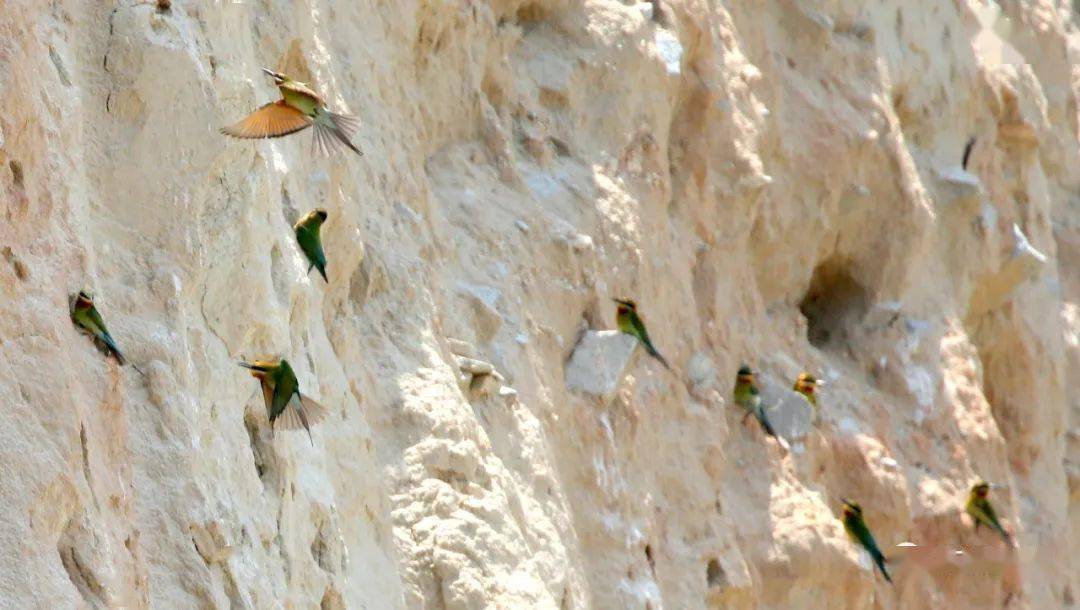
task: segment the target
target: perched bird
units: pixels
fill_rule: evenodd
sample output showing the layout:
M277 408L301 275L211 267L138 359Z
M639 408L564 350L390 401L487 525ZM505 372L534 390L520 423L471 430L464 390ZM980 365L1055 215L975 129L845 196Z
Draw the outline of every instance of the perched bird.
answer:
M638 339L648 354L654 357L667 369L671 370L670 365L652 344L642 319L637 312L635 301L630 300L612 299L617 304L616 319L618 329L622 332L633 336Z
M280 137L315 126L313 146L328 155L334 147L344 146L362 156L362 152L349 140L359 124L355 118L329 111L323 99L307 84L291 79L285 75L263 67L263 72L273 78L282 95L282 99L262 106L237 123L221 129L224 134L243 139Z
M87 290L82 290L73 297L70 314L73 322L82 330L92 336L107 353L111 353L122 367L127 362L108 330L101 316L95 306L92 295ZM141 374L141 370L132 365Z
M324 209L318 208L310 212L297 222L294 226L297 241L309 263L308 274L313 267L317 269L327 283L326 266L326 259L323 249L320 234L320 230L328 215Z
M804 396L807 401L811 406L816 414L817 412L817 406L816 393L817 387L824 384L823 380L819 379L808 373L803 372L799 374L794 383L793 390Z
M974 519L976 530L981 525L986 526L1000 534L1007 545L1012 546L1011 538L1000 523L996 511L988 498L991 485L983 481L978 481L970 490L965 510Z
M282 359L278 361L256 361L251 363L240 361L239 365L252 371L252 376L259 379L270 422L273 427L280 416L286 429L298 429L303 427L311 438L310 426L320 421L326 414L326 408L300 393L298 380L292 368L286 360Z
M734 389L734 401L747 411L743 418L744 423L752 414L757 419L766 433L781 441L768 419L765 411L760 393L755 380L755 375L748 365L744 365L738 370Z
M845 530L852 539L866 550L886 580L891 584L893 582L885 566L885 558L880 550L863 517L861 505L842 498L843 505L842 514L842 520Z

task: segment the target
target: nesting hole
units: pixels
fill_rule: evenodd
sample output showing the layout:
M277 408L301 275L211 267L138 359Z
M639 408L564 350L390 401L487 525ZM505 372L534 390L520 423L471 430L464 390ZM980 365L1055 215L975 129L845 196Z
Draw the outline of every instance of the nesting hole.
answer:
M726 581L726 576L717 559L714 558L709 560L706 570L706 574L707 586L711 588L716 587L722 587Z
M13 185L18 189L24 189L24 174L22 166L17 160L10 160L8 165L12 176Z
M799 305L800 310L807 319L807 335L811 344L821 349L843 344L849 337L850 329L862 319L869 307L869 296L865 288L854 279L846 264L836 260L829 260L815 268L809 289Z

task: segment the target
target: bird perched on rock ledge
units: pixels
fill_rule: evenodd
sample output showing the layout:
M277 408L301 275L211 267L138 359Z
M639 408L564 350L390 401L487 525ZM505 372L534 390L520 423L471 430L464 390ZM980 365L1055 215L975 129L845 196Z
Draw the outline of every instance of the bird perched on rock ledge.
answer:
M127 362L108 330L100 314L97 310L93 300L93 296L86 290L82 290L72 297L70 315L73 322L83 331L91 335L107 353L111 353L122 367ZM142 375L141 370L133 364L132 367Z
M983 481L977 481L970 490L965 510L974 519L976 531L980 526L986 526L1000 534L1008 546L1012 546L1012 539L1001 524L999 520L995 509L989 500L988 495L991 488L990 484Z
M786 449L787 444L775 431L766 414L755 378L755 374L746 364L738 369L733 395L735 402L746 411L742 421L744 422L752 415L756 418L766 433L775 438Z
M864 519L861 506L844 498L842 512L842 520L845 530L851 538L868 552L871 558L889 584L893 582L885 566L886 561Z
M666 360L652 344L642 319L637 312L635 301L620 299L612 299L617 304L616 319L618 328L621 332L634 336L642 345L648 354L654 357L667 369L672 369Z
M317 208L306 215L294 225L297 242L309 262L308 273L315 267L328 284L326 272L326 259L321 241L320 230L328 215L324 209Z
M804 372L799 374L794 383L793 390L804 396L813 409L816 416L817 413L817 404L816 391L818 387L824 384L823 380L819 379L808 373Z
M221 129L224 134L243 139L274 138L292 134L314 125L314 148L328 155L334 147L346 147L360 155L364 154L349 139L359 123L355 118L329 111L323 99L305 83L293 80L285 75L263 67L263 72L273 78L282 95L282 99L264 105L237 123Z

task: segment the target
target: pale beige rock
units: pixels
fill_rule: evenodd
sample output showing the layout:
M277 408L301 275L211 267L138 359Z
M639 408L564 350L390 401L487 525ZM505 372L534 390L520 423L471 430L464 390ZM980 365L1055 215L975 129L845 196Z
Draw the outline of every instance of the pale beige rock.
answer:
M404 0L389 2L204 2L0 0L0 396L6 425L0 428L0 608L733 609L1067 608L1080 594L1080 235L1076 17L1070 2L663 0ZM362 156L312 157L310 133L257 142L225 139L217 130L277 96L262 65L312 80L335 110L356 115ZM821 422L784 453L729 399L734 372L744 361L784 392L801 369L822 375ZM656 345L677 369L669 372L622 336L629 358L601 400L569 389L571 375L596 385L587 367L568 366L583 329L614 329L612 295L637 299ZM312 435L269 429L257 384L235 361L264 354L289 357L306 392L330 409ZM67 319L67 295L91 287L116 340L147 377L104 357ZM860 500L898 582L889 588L845 536L836 517L841 496ZM323 230L330 282L308 273L289 225L317 205L331 214ZM964 495L979 477L1006 485L993 493L1017 550L963 517ZM489 363L490 373L461 373L459 355ZM958 166L970 136L978 138L966 171Z

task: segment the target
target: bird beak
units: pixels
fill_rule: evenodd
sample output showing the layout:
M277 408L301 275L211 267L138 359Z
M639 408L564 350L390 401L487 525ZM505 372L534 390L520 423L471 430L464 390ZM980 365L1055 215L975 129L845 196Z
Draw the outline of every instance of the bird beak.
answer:
M264 73L272 78L276 79L277 77L277 73L267 68L263 67L262 70Z
M816 380L815 383L818 386L822 386L826 384L825 380L820 378Z
M239 366L252 370L264 372L266 371L265 367L257 366L253 364L241 361L242 362L237 362Z

